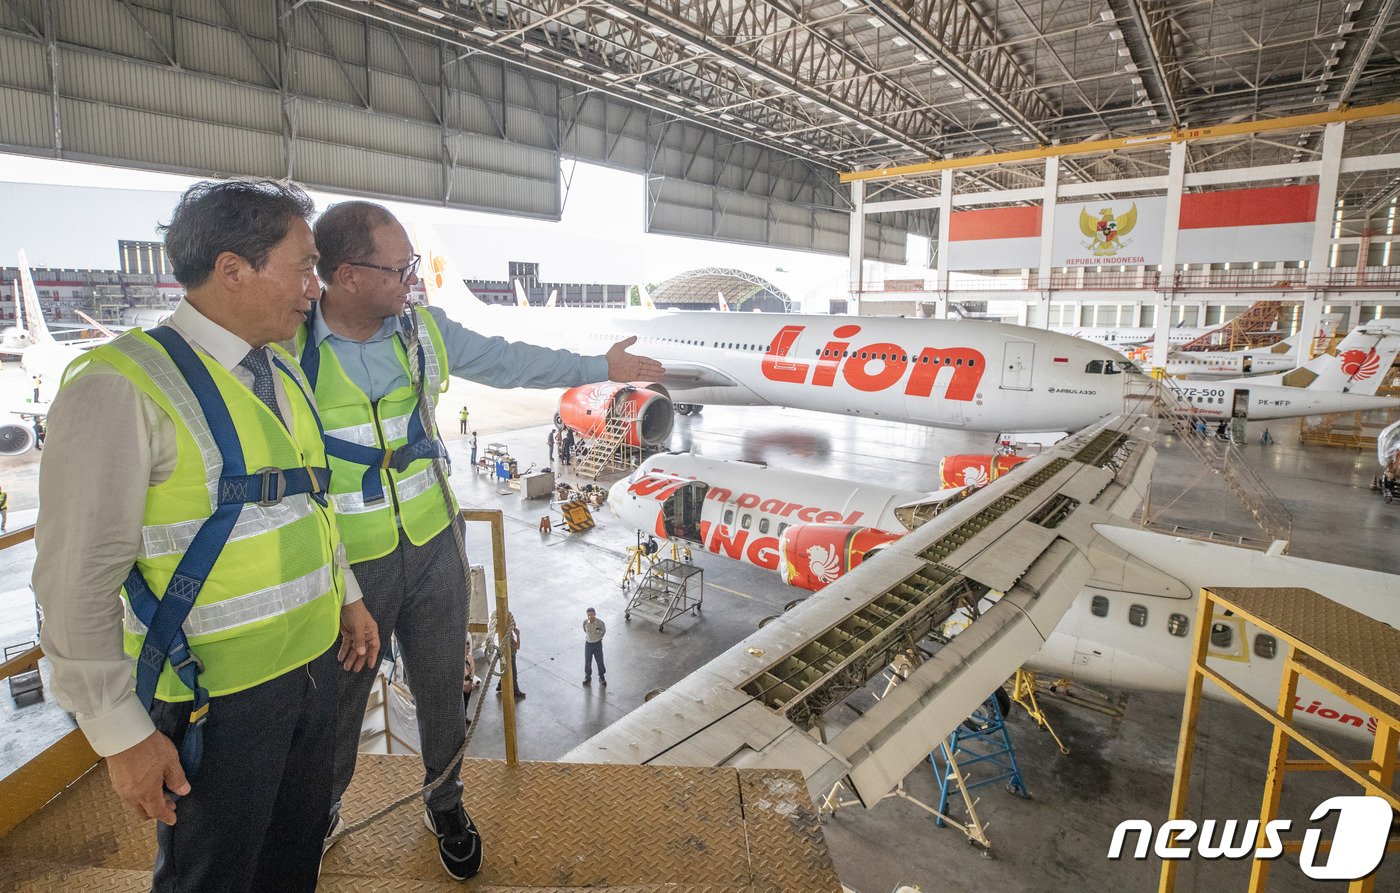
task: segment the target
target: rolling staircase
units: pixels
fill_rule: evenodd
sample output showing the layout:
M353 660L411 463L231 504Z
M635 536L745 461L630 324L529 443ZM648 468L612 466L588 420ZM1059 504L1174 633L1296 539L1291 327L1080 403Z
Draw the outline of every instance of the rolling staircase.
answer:
M642 449L627 443L628 432L640 423L636 417L617 415L609 405L604 432L600 435L589 440L587 454L572 465L575 475L594 480L606 473L631 471L639 465L642 457Z
M1199 464L1200 472L1184 489L1183 493L1208 476L1216 475L1249 514L1267 537L1263 541L1242 537L1233 537L1223 540L1213 532L1163 525L1152 520L1181 496L1158 508L1154 517L1150 498L1144 503L1142 520L1145 526L1175 535L1211 541L1227 541L1252 548L1266 549L1273 541L1291 541L1292 522L1291 515L1278 498L1257 474L1251 469L1234 443L1222 441L1209 434L1204 437L1192 430L1190 422L1191 405L1180 394L1171 381L1136 377L1129 384L1124 396L1128 412L1145 412L1166 421ZM1235 439L1242 438L1242 432L1231 432Z

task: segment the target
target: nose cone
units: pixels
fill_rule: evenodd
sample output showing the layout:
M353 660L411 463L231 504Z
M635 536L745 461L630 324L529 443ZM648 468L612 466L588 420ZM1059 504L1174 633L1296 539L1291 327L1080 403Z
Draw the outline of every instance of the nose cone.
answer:
M623 508L627 500L627 489L630 482L628 478L623 478L612 485L609 489L608 502L609 506L613 513L619 517L623 517Z

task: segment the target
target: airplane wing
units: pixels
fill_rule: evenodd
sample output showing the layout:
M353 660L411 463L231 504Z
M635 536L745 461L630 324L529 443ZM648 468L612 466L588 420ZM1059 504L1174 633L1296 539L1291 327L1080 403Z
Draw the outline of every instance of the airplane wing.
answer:
M926 757L933 747L1039 649L1088 580L1128 580L1135 575L1133 558L1101 537L1093 525L1129 516L1142 502L1154 457L1152 425L1140 416L1119 416L1074 435L935 517L566 755L564 761L791 768L802 771L812 793L823 795L842 778L865 804L873 805ZM871 709L843 729L828 711L874 679L911 643L922 640L960 609L998 594L1002 597Z
M715 367L704 364L681 362L666 360L664 364L667 371L659 382L671 390L683 390L716 387L738 387L742 384L736 379Z

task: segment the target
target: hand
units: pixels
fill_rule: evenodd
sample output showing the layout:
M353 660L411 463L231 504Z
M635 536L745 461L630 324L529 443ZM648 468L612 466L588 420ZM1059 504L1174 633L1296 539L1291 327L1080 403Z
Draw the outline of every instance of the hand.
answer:
M650 381L660 378L666 371L663 365L656 360L631 354L626 352L637 340L637 336L632 336L624 340L614 343L606 354L608 365L608 380L617 382L640 381Z
M191 789L180 764L178 752L169 738L159 731L155 731L137 744L106 759L111 783L120 800L142 819L154 819L171 826L176 823L175 801L166 793L166 789L178 796L187 795Z
M357 672L367 667L375 666L380 646L377 624L364 605L363 600L343 605L341 620L341 644L337 658L348 672Z

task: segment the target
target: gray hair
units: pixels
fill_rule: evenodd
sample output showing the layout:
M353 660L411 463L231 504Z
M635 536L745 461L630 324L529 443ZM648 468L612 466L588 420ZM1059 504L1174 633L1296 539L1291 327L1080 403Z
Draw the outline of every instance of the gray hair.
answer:
M158 227L165 237L165 247L176 278L186 289L201 286L213 272L216 260L224 252L234 253L259 270L265 265L272 249L285 238L294 219L308 220L314 213L314 203L300 187L290 182L253 178L241 178L223 181L201 181L188 188L181 197L169 222Z
M389 210L375 203L357 200L338 203L328 208L315 223L314 234L320 256L317 266L318 273L324 282L331 283L335 272L342 264L362 261L374 254L375 248L372 232L375 227L398 221Z

